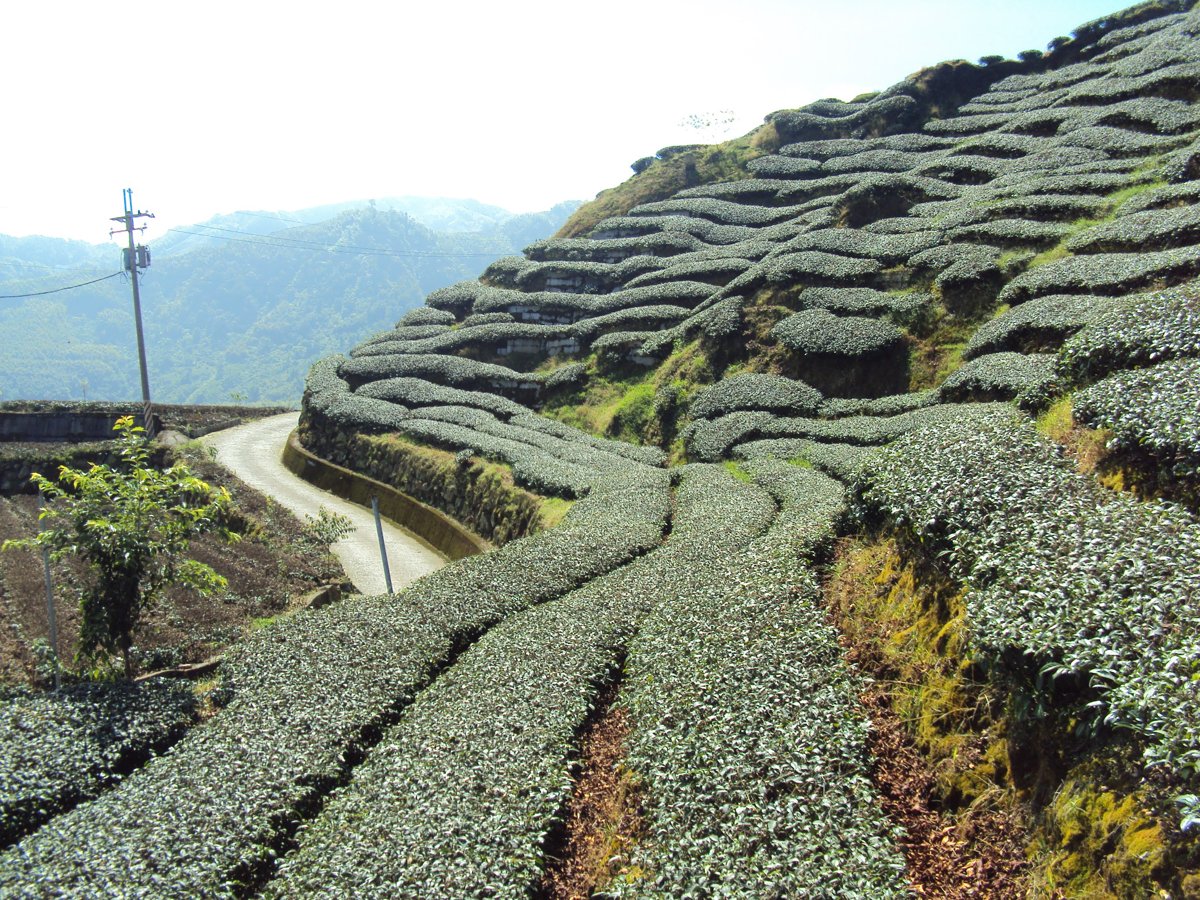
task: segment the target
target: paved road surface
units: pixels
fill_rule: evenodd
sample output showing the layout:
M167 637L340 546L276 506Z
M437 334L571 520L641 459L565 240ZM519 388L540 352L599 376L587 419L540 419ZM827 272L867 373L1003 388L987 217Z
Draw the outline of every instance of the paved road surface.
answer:
M297 424L298 413L286 413L210 434L201 439L203 443L216 448L219 461L247 484L268 495L300 517L316 515L322 505L351 519L356 529L330 548L341 562L346 574L362 594L380 594L386 590L379 553L377 537L371 510L348 502L295 476L282 464L281 455L288 436ZM384 535L393 587L397 591L418 578L445 565L446 559L428 544L411 533L384 520Z

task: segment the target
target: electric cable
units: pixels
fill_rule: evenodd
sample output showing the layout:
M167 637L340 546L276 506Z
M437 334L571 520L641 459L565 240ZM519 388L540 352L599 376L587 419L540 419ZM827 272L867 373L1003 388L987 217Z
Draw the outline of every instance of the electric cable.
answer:
M112 274L81 283L43 291L11 295L0 295L0 300L25 298L41 296L62 292L79 288L100 282L119 276L124 275L124 271L119 271Z

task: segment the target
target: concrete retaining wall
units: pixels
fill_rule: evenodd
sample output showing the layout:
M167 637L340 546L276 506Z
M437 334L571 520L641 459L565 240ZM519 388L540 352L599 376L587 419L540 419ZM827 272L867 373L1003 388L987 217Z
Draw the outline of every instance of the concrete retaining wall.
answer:
M297 434L292 432L284 449L283 460L286 467L299 477L352 502L369 506L373 495L378 498L380 514L416 534L453 560L475 555L491 549L491 545L439 510L420 502L390 486L317 457L300 445Z

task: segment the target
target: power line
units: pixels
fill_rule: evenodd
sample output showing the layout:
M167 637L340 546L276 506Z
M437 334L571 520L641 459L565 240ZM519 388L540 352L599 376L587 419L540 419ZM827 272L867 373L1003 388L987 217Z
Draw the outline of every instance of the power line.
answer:
M58 293L90 285L116 277L123 275L123 270L118 272L89 281L81 283L44 291L13 295L0 295L0 299L17 299L41 296Z

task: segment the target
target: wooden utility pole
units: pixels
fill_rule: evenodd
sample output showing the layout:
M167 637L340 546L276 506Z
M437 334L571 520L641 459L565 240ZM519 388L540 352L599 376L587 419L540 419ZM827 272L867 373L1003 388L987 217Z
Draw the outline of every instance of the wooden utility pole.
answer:
M110 230L110 237L122 231L128 234L128 247L123 251L125 271L130 272L135 321L143 407L143 421L146 437L154 436L154 422L150 395L139 291L138 272L150 265L149 249L144 245L135 245L134 231L144 231L146 226L134 226L134 219L153 218L153 214L140 211L134 212L132 204L132 190L127 188L123 191L124 203L123 216L113 217L112 221L122 223L124 228Z

